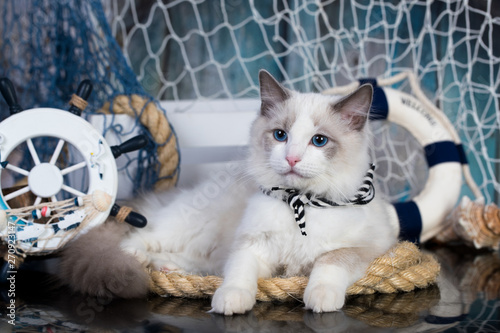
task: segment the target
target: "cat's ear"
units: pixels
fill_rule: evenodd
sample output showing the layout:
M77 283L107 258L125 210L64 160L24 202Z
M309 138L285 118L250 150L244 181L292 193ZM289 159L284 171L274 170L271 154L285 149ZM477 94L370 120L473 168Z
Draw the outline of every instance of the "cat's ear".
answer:
M274 106L287 100L290 96L290 92L277 81L270 73L265 70L260 70L259 75L260 92L261 100L261 115L266 116L270 116L270 113Z
M349 95L334 103L333 106L334 111L341 114L342 119L346 121L348 125L352 130L361 131L364 127L368 118L373 96L373 88L371 84L365 84Z

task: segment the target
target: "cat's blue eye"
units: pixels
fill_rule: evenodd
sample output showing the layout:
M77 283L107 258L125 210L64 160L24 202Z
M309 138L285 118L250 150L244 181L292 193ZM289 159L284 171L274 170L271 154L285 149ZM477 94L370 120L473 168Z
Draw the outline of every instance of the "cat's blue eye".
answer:
M312 141L311 139L312 144L318 147L323 147L328 142L328 138L322 135L315 135L314 137L313 135Z
M285 131L278 129L274 131L274 137L276 140L281 142L286 141L287 137L287 133Z

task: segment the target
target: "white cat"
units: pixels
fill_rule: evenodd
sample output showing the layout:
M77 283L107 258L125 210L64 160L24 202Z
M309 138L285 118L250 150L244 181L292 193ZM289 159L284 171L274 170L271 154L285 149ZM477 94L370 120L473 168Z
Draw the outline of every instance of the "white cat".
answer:
M120 232L113 222L109 222L74 241L63 254L62 275L76 290L125 297L141 296L147 289L147 277L138 272L141 265L169 271L177 270L197 274L222 274L225 280L212 299L212 311L228 315L247 312L255 303L258 278L279 274L287 276L308 275L309 281L304 296L305 307L316 312L334 311L343 307L346 289L363 275L370 262L385 252L396 242L399 228L388 203L376 196L371 181L372 171L369 153L369 134L366 125L372 98L372 87L366 84L350 95L341 99L313 93L300 93L286 89L265 70L259 73L262 105L260 112L251 129L250 151L243 174L228 172L223 181L213 178L189 191L176 190L167 195L150 195L133 205L149 219L147 228ZM112 249L99 248L99 254L79 254L91 244L107 243ZM103 271L96 267L95 255L100 255ZM114 281L109 281L109 272L114 270ZM109 230L118 237L108 237ZM94 267L92 274L88 268L91 263ZM229 173L234 174L234 179L229 180Z

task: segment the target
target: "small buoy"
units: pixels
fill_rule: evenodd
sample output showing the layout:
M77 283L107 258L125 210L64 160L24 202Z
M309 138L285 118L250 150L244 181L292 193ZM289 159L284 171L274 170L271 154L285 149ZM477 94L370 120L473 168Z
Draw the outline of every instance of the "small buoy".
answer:
M41 208L43 209L37 209L32 211L32 218L35 219L41 219L42 217L46 217L50 216L51 212L51 210L49 207L45 206Z
M42 217L40 209L35 209L37 210L33 210L32 213L32 218L35 219L40 219Z
M92 202L94 206L98 211L103 212L109 209L110 209L112 201L111 196L105 192L100 190L97 190L93 192L92 197Z
M83 198L81 197L76 197L74 200L74 205L79 207L83 206Z
M45 206L41 209L41 214L43 217L47 217L50 216L51 212L51 209L49 207Z

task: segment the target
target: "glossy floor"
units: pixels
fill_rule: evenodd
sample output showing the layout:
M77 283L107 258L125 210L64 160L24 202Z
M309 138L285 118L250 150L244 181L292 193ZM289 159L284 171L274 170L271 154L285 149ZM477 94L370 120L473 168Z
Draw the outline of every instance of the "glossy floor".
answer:
M52 277L32 271L17 272L15 286L16 301L15 306L16 318L15 325L9 324L9 285L3 287L4 304L0 310L2 314L0 332L203 332L409 332L500 332L500 260L497 253L486 252L480 253L461 247L449 248L435 248L431 250L443 266L437 286L409 293L393 294L381 294L350 297L341 312L317 314L305 310L300 302L279 304L271 303L259 303L247 314L228 317L208 313L211 301L152 296L147 299L133 300L115 300L70 294L64 287L60 287Z

